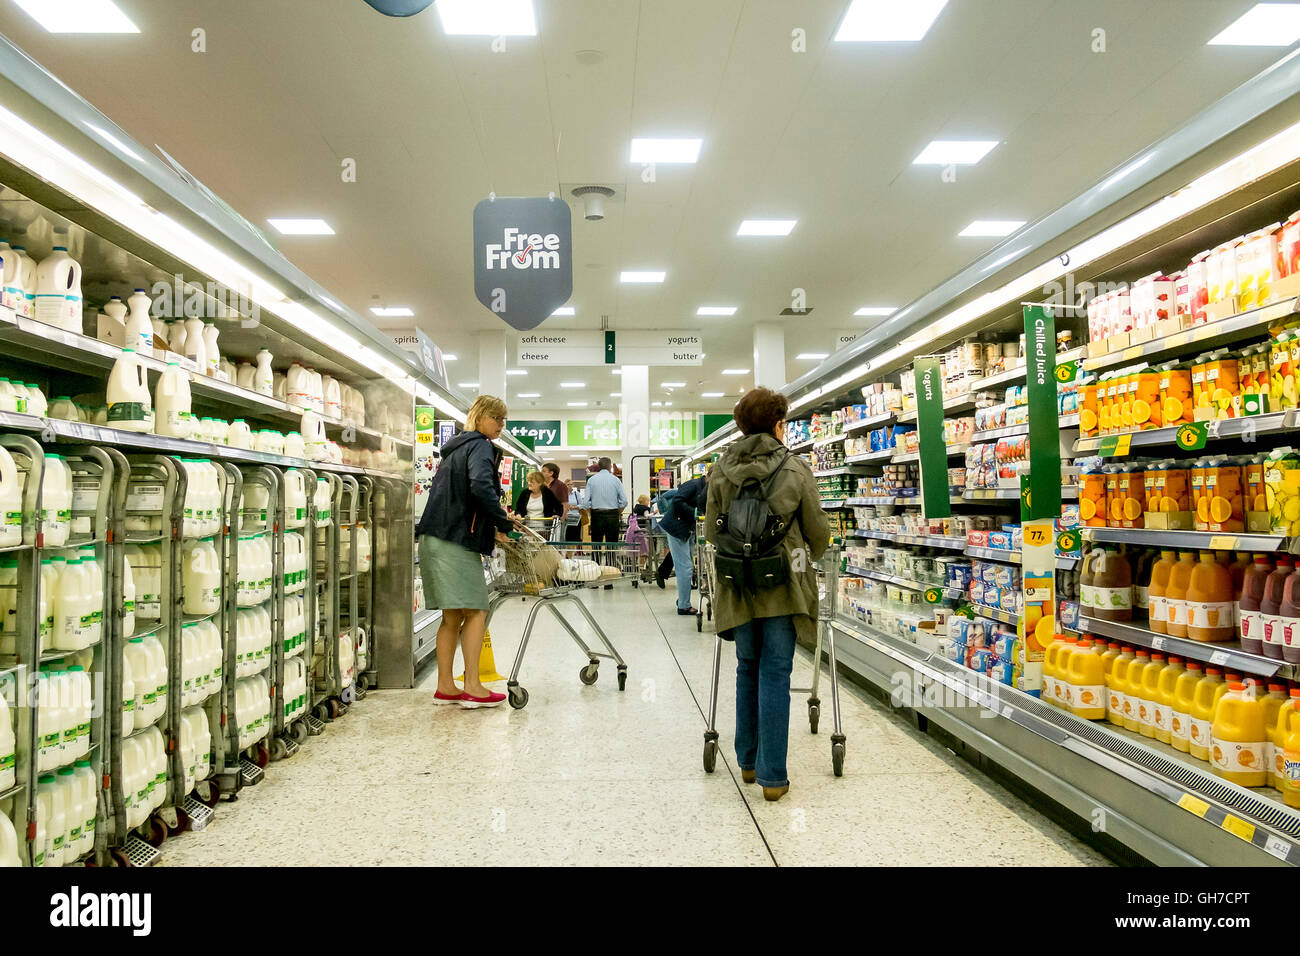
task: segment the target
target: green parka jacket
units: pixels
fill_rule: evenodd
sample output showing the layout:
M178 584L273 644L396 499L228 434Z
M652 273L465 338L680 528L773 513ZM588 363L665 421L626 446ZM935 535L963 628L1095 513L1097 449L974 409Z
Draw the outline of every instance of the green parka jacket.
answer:
M811 641L815 638L818 598L815 562L819 560L829 543L829 523L821 504L816 482L808 463L793 454L786 458L787 448L771 434L747 435L729 446L709 472L705 530L706 540L716 543L718 517L726 512L744 480L754 477L764 480L780 467L780 473L773 478L767 498L774 513L792 517L792 525L782 544L792 572L788 584L741 595L725 583L719 585L712 600L717 630L721 634L752 619L792 615L800 640Z

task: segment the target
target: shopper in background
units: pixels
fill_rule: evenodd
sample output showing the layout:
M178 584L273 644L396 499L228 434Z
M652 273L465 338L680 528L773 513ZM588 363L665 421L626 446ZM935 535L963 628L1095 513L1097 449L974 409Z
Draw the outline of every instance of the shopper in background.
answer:
M796 640L814 641L818 598L815 564L829 544L829 525L812 471L804 460L790 454L783 444L787 398L762 386L747 392L733 410L734 419L744 437L730 445L710 472L706 514L706 539L716 544L720 536L719 519L728 514L743 484L755 478L784 535L774 553L782 559L785 581L772 586L737 587L721 585L712 599L719 635L735 640L737 663L736 718L736 755L745 782L759 782L767 800L779 800L789 789L786 767L790 706L790 680Z
M644 529L645 518L651 512L650 497L646 493L638 497L637 504L633 506L633 513L642 524Z
M586 495L591 514L591 539L593 543L608 542L618 542L620 534L620 520L622 511L628 506L628 498L622 483L612 472L612 460L603 456L598 463L598 470L588 478L586 489Z
M525 487L520 493L515 502L514 509L517 515L522 518L533 519L554 518L562 515L563 509L561 502L552 491L541 471L535 471L527 474Z
M489 600L482 559L516 526L502 507L499 474L501 452L493 443L503 429L507 416L507 405L499 398L484 395L476 399L467 413L465 429L443 446L440 466L433 479L422 516L417 527L421 576L427 608L442 608L442 619L437 633L438 685L434 702L472 708L499 705L506 695L489 691L479 680L479 662ZM457 687L453 679L455 651L459 643L464 661L464 688Z
M566 486L566 503L564 519L565 523L565 542L580 542L582 538L582 523L586 507L585 492L573 481L567 481Z
M569 507L568 502L569 490L564 480L561 479L559 466L553 462L547 462L542 465L542 471L547 485L561 507L561 517L567 518Z
M676 489L662 493L658 499L660 529L664 532L677 581L677 614L682 615L696 615L700 612L691 605L690 599L693 581L693 553L697 515L706 510L708 485L706 477L702 476L686 482ZM659 588L664 588L665 573L662 564L656 577Z

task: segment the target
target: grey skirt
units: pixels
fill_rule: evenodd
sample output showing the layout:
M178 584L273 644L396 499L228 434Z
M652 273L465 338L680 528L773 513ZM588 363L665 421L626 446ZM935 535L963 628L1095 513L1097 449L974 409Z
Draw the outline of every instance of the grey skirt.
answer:
M426 609L488 609L489 597L481 555L458 544L433 536L426 535L419 538L420 569Z

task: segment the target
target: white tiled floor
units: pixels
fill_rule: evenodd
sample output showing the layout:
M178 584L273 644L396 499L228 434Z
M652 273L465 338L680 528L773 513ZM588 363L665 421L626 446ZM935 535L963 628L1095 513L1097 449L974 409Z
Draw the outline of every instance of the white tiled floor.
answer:
M724 642L718 725L723 739L716 773L706 776L700 763L714 636L697 633L692 619L675 615L671 590L619 588L584 592L584 598L628 663L628 689L619 694L613 662L602 662L598 683L585 687L577 677L585 658L553 618L541 614L519 677L531 696L526 709L464 710L431 706L434 676L412 691L374 691L293 758L269 766L265 782L218 806L216 819L204 832L172 838L163 848L166 865L521 864L933 865L962 864L1104 865L1107 861L1028 805L847 685L841 684L842 721L849 741L844 777L831 774L829 687L824 683L821 734L809 735L804 695L792 699L788 796L769 805L757 787L741 785L730 746L734 703L733 646ZM526 607L510 601L492 624L499 672L509 673ZM808 685L810 658L800 651L795 670L795 686Z

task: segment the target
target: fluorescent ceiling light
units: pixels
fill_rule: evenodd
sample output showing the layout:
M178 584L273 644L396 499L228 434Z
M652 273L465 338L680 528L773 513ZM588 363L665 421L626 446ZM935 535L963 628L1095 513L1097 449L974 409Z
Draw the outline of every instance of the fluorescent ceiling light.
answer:
M702 398L720 398L724 396L725 392L704 392L700 394Z
M1004 237L1009 235L1025 225L1025 221L1010 221L976 220L958 234L962 237Z
M571 306L562 306L554 311L551 315L554 316L574 316L576 313L575 308Z
M634 138L631 142L629 162L636 163L693 164L697 162L703 140L695 138L669 139L661 138Z
M819 361L828 357L828 353L801 353L796 356L796 360L815 360Z
M916 42L924 37L946 4L948 0L853 0L834 38L835 42Z
M559 384L561 388L581 388L585 387L585 382L563 382Z
M922 152L913 161L913 165L971 165L976 164L998 145L998 141L982 141L936 140L929 143Z
M620 282L625 283L661 283L665 280L666 273L662 271L624 271L620 273Z
M372 314L378 317L412 317L415 313L408 307L371 307Z
M728 375L744 375L749 374L750 370L748 369L724 369L721 374Z
M540 393L537 393L518 393L516 397L521 399L536 398L540 398Z
M793 229L797 221L792 219L784 220L747 219L742 221L735 235L742 236L787 236Z
M267 220L273 227L283 235L303 236L312 235L335 235L334 231L324 220L317 218L291 219L285 218L272 218Z
M507 376L523 376L528 374L527 370L523 369L509 369L505 372Z
M1282 47L1290 45L1300 38L1300 3L1258 3L1208 42L1208 45L1269 46Z
M614 392L609 394L611 398L622 398L622 392Z
M50 33L83 33L87 34L130 33L140 33L139 29L116 5L112 0L15 0L16 4Z
M670 407L674 404L673 403L672 401L667 401L663 403L664 408L665 407Z
M436 0L436 5L445 33L449 35L498 36L534 36L537 32L532 0Z
M476 389L479 387L479 383L475 382L462 382L458 383L458 387L464 389Z
M458 356L454 354L448 353L444 353L443 358L444 362L458 361Z
M588 402L582 401L577 402L570 402L566 403L568 407L588 407Z
M659 401L655 401L651 403L652 407L663 407L663 402Z
M615 368L610 370L612 374L621 376L622 371L621 368Z
M733 316L736 312L738 307L730 306L701 306L697 311L697 316Z
M663 382L660 387L667 388L684 388L687 383L681 382Z
M896 307L862 307L853 314L856 316L870 317L881 316L888 316L897 311Z

